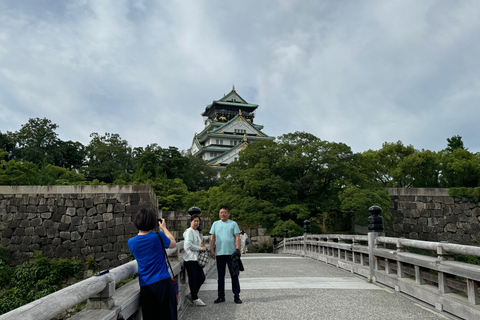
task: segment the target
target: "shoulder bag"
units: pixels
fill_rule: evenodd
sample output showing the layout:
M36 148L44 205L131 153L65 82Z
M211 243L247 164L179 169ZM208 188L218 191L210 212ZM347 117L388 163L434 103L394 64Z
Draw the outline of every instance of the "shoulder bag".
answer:
M198 256L197 262L200 267L203 268L205 267L208 262L210 258L210 254L208 249L204 251L201 251ZM198 238L201 244L202 240L202 239L198 237L197 238ZM196 235L194 232L194 236L196 236Z
M173 270L169 261L167 253L164 245L163 240L159 232L156 232L156 233L159 238L162 245L163 251L164 249L165 258L171 271L171 275L173 276L174 275ZM176 299L177 305L179 300L178 301L179 288L178 284L173 277L171 279L173 283L174 291L175 291Z

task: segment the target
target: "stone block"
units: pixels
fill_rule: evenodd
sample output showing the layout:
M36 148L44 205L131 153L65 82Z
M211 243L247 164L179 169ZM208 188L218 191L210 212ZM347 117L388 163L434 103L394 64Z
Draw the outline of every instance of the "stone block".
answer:
M92 198L88 197L87 199L87 196L84 200L84 207L88 209L94 206L94 203Z
M102 203L103 204L99 204L95 207L97 208L97 213L102 214L106 212L106 205Z
M114 205L113 203L109 203L107 204L107 208L106 212L109 213L113 213L114 211Z
M67 215L63 215L60 221L61 223L66 224L70 224L72 220L72 217Z
M78 226L77 231L81 233L83 233L87 231L88 229L88 225L86 225L82 224Z
M16 228L14 232L14 236L22 237L25 236L25 230L22 228Z
M25 235L28 236L32 236L34 233L34 228L32 227L29 227L25 228Z
M76 241L82 238L81 237L81 236L79 232L75 231L70 233L70 238L72 241Z
M95 197L93 201L94 205L96 205L104 203L105 199L106 198L102 195L103 196L98 195L96 196Z
M453 223L447 223L447 224L444 229L445 232L453 232L453 233L457 231L457 228L455 224Z
M126 211L125 206L126 205L122 203L118 203L116 204L115 205L114 212L117 213L124 213Z
M86 247L87 243L84 239L80 239L75 242L75 247L79 248L83 248Z
M74 203L73 199L65 199L65 207L74 207Z
M67 207L65 215L66 214L68 216L75 216L76 214L76 208L74 207Z
M113 213L109 212L111 213L108 212L106 213L105 213L101 216L103 216L103 221L108 221L113 219Z
M35 234L40 237L45 237L47 234L46 228L43 226L37 226L39 227L35 227Z
M77 207L76 214L77 216L82 217L86 216L87 214L86 208L82 207L78 208Z
M33 227L36 227L42 225L42 219L40 218L35 218L30 221L30 225Z
M91 247L87 246L83 248L82 247L80 251L81 251L82 256L86 256L92 253Z
M21 222L20 220L20 224L19 227L21 228L25 228L30 227L30 221L28 220L22 220Z
M41 214L40 212L40 217L43 219L50 219L52 216L52 212L42 212Z
M62 247L67 250L71 250L74 247L71 241L69 240L64 241L62 243Z
M75 226L77 226L81 225L82 221L82 218L77 216L73 217L71 220L71 224Z
M74 207L76 208L80 208L84 207L84 201L80 199L76 199L75 201L74 199Z
M127 228L122 225L119 225L114 227L114 232L116 236L125 234L126 229Z
M87 216L95 216L93 215L97 214L97 208L95 207L91 207L93 208L88 209L87 214Z

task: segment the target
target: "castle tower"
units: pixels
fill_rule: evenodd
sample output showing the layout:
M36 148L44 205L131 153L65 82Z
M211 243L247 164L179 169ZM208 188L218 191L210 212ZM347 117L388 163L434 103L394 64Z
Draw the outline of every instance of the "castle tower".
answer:
M226 167L226 165L238 159L238 153L245 148L249 142L268 139L274 141L274 137L269 136L262 132L263 126L254 124L255 111L259 106L255 104L250 104L246 101L238 94L233 86L232 90L220 100L213 100L212 104L208 105L202 115L204 118L205 127L200 134L195 134L190 151L192 155L203 158L209 164L220 170Z

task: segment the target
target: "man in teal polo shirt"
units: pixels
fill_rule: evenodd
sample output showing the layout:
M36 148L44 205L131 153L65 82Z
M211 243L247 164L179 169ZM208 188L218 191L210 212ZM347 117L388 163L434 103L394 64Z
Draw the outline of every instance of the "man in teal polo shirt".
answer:
M240 234L240 230L237 223L229 219L230 214L228 208L222 205L219 212L219 218L221 219L214 222L210 230L211 238L210 242L212 259L216 259L218 278L218 297L213 303L217 303L225 302L225 278L226 266L228 266L232 281L232 289L234 296L234 301L238 304L242 303L239 296L240 290L238 275L232 275L232 254L235 253L240 257L240 249L241 245Z

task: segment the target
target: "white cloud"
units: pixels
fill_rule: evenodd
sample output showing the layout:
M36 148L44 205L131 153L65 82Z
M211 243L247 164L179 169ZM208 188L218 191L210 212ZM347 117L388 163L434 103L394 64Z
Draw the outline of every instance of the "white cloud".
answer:
M187 149L195 132L203 130L202 113L206 105L228 93L233 85L244 99L260 105L255 122L265 125L264 132L273 136L296 131L310 132L325 140L347 143L356 152L380 148L383 142L400 140L419 149L441 150L446 146L446 138L456 134L462 135L466 146L473 151L480 151L475 120L479 118L480 24L480 2L424 1L373 1L351 2L285 1L246 1L239 3L216 1L155 2L150 1L32 1L3 2L0 6L0 131L16 131L32 117L47 117L59 126L59 137L64 140L77 140L88 145L90 133L117 133L135 147L153 143Z

